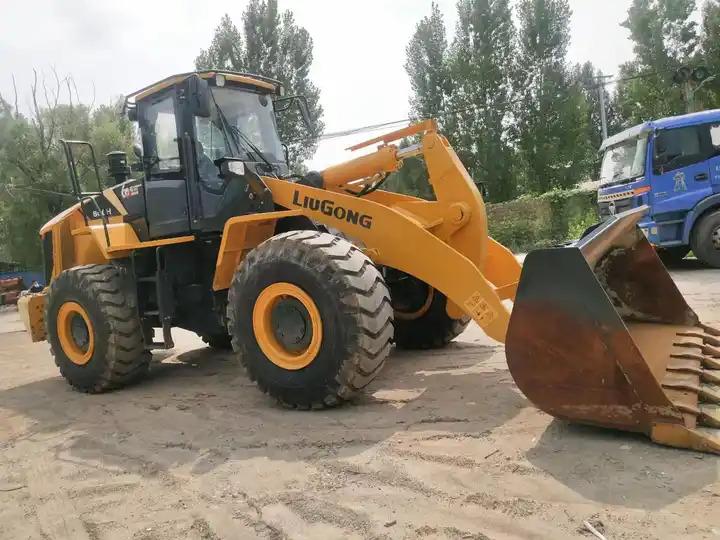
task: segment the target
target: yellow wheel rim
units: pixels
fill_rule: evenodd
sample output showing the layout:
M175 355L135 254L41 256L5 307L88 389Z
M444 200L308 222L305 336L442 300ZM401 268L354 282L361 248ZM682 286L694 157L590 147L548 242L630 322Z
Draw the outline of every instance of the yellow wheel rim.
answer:
M286 282L279 282L271 285L262 290L255 303L252 316L253 329L257 343L265 356L276 365L286 370L299 370L309 365L316 357L321 347L323 328L320 313L315 303L307 293L297 286Z
M407 312L394 309L394 314L397 319L402 320L414 320L418 319L427 313L431 306L434 298L434 288L428 286L428 293L426 298L423 304L420 308L416 310L411 312Z
M75 302L65 302L60 308L57 315L57 330L60 343L64 353L73 364L84 365L88 363L94 354L94 330L88 314L82 306Z

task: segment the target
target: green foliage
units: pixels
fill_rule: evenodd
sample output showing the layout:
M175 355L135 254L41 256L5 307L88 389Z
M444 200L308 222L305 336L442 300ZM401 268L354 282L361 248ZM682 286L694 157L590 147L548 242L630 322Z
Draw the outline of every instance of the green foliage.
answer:
M282 82L288 95L297 94L305 96L308 100L310 120L315 129L314 134L308 131L297 108L293 107L278 115L278 126L281 138L290 147L291 169L301 170L303 162L314 154L317 147L317 138L325 128L322 120L323 110L320 104L320 91L311 80L309 74L313 59L313 41L306 29L297 25L291 11L278 12L277 0L251 0L243 13L243 32L238 29L228 15L224 15L216 29L209 48L201 51L195 61L196 69L222 69L253 73L274 78Z
M555 190L536 197L525 196L509 202L487 205L488 219L491 236L515 252L524 252L535 248L561 244L567 241L577 239L590 226L598 221L597 210L597 196L595 191L576 190Z
M701 56L710 73L716 76L715 80L711 81L699 92L701 101L707 108L715 108L720 107L720 0L707 0L703 6L702 17L702 30L700 42Z
M512 60L515 56L515 29L508 0L460 0L457 5L458 19L455 36L449 56L450 71L453 82L450 98L451 109L458 112L448 118L448 135L455 148L474 180L486 185L490 201L503 201L516 197L518 189L518 171L515 163L513 135L508 128L513 115L514 82L518 72Z
M572 187L590 174L593 163L591 143L588 136L588 105L580 85L571 78L567 65L566 57L569 40L569 21L571 13L567 0L521 0L518 6L519 28L519 61L522 71L519 83L519 102L517 106L517 130L519 155L524 172L525 193L542 193L552 189Z
M634 44L635 59L621 66L620 74L622 78L641 76L619 84L617 91L618 110L628 126L652 119L685 113L686 107L682 88L672 81L673 72L683 65L693 65L698 59L699 38L696 23L693 19L696 4L694 0L633 0L627 19L623 24L629 31Z
M383 185L382 189L393 192L421 198L427 200L434 200L434 194L430 185L427 179L428 175L424 160L417 157L412 157L405 160L400 170L394 173L390 174L386 181Z
M0 250L4 257L28 268L38 268L42 265L38 231L46 221L76 201L72 196L64 156L59 144L61 138L90 141L94 144L100 172L104 176L104 155L111 150L131 151L134 136L132 126L127 120L120 120L117 106L101 106L94 109L82 104L59 104L51 98L44 107L36 106L29 117L19 114L0 98ZM92 189L97 188L89 155L81 155L80 173ZM37 95L37 84L31 91Z
M447 97L451 90L447 59L447 45L445 25L437 4L433 2L431 6L431 14L425 17L417 24L416 29L406 49L406 58L405 69L409 76L412 92L410 100L410 113L413 118L420 119L435 117L445 108Z

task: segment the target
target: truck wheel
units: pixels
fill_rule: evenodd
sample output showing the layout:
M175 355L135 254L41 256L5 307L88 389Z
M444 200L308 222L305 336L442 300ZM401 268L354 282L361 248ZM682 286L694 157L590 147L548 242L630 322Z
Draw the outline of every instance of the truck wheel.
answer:
M148 370L150 355L145 349L141 324L138 316L136 295L131 283L125 279L120 269L111 265L87 265L63 271L50 285L46 307L45 318L51 351L62 376L75 388L84 392L97 393L127 385L141 378Z
M690 251L690 246L671 246L673 247L659 248L656 250L657 254L665 266L677 265Z
M387 276L390 288L395 321L395 342L398 348L405 349L427 349L444 347L464 331L470 322L470 318L454 319L448 316L446 312L447 298L441 293L422 281L399 271L389 269Z
M702 262L708 265L716 268L720 268L720 211L717 210L702 217L699 223L696 224L693 230L691 241L692 250L697 258Z
M314 231L292 231L271 237L249 253L236 271L228 295L228 318L233 347L252 380L264 391L286 406L300 409L319 408L338 405L371 382L381 369L390 351L393 334L393 320L389 294L382 276L369 258L347 241L331 234Z

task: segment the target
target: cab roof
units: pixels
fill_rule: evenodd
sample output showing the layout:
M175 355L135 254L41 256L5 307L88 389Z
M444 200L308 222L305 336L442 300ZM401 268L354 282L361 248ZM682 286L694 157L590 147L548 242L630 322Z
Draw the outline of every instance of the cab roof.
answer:
M281 94L283 89L281 83L274 79L253 74L223 70L205 70L184 73L173 75L133 92L126 97L126 100L138 101L144 99L157 93L184 80L193 75L197 75L204 79L209 79L214 77L219 74L223 75L226 80L254 87L272 93Z
M628 140L635 138L645 133L656 130L677 128L713 122L720 122L720 109L714 109L694 113L664 118L643 123L632 127L605 139L602 144L599 151L602 152L606 149Z

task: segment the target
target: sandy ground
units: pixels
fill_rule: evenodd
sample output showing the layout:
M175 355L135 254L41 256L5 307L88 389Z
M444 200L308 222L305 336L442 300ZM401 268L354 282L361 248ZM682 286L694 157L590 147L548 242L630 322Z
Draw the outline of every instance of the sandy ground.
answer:
M431 538L473 539L589 537L582 521L588 520L608 538L720 538L720 462L717 457L655 446L643 437L565 424L535 410L514 386L505 364L503 348L488 341L476 327L470 328L450 349L422 354L395 354L384 372L357 404L337 410L303 413L282 410L255 389L230 355L213 353L191 334L176 332L177 349L158 357L149 379L134 388L92 397L72 391L59 376L44 343L32 344L20 328L16 312L2 312L0 322L0 539L134 539L141 540L274 538ZM697 268L691 262L673 275L705 322L720 322L720 272Z

